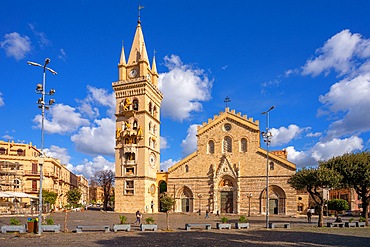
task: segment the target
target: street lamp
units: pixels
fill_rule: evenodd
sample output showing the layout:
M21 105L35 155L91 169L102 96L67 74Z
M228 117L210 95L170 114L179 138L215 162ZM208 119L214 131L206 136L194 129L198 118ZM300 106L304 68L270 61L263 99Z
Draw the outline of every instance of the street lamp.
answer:
M46 67L50 62L50 58L46 58L44 64L45 65L43 65L33 62L28 61L27 64L34 66L43 68L43 77L42 84L37 84L36 88L36 92L37 94L41 94L41 98L39 98L37 102L39 109L40 107L42 112L41 133L41 152L39 162L40 171L39 194L39 204L38 227L38 234L42 235L41 234L42 214L42 208L43 204L42 199L42 186L43 176L44 152L44 123L45 109L49 109L49 106L55 103L55 99L50 99L48 103L46 105L45 102L45 95L52 95L56 92L54 91L56 90L52 89L47 93L45 92L46 74L46 70L47 70L56 76L57 72L56 72L50 68Z
M247 196L249 204L248 213L248 217L250 217L250 215L251 203L250 205L251 201L252 193L249 193Z
M199 201L199 211L198 212L200 216L201 214L201 202L202 194L199 193L198 195Z
M262 135L266 144L266 228L270 227L269 226L269 181L269 145L271 141L272 135L270 131L269 130L269 112L276 106L272 106L266 111L261 113L262 115L266 115L266 132L262 132Z

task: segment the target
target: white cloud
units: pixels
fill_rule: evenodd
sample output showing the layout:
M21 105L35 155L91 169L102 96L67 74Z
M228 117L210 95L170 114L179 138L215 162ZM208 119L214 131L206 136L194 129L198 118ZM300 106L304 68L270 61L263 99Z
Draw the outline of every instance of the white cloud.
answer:
M286 149L288 153L288 160L294 163L299 167L312 166L316 166L319 161L325 161L333 157L342 155L346 153L350 153L357 150L361 150L363 147L363 140L357 136L353 136L349 138L340 139L336 139L336 138L326 142L321 141L317 143L310 149L306 151L296 151L294 147L292 146L287 147Z
M160 137L160 148L161 150L169 148L169 143L168 143L166 138L161 136Z
M184 65L179 57L175 55L171 55L171 57L166 56L164 59L169 72L160 74L158 83L159 89L163 92L164 96L161 109L163 115L179 121L189 118L192 111L197 112L202 111L202 106L201 101L207 101L211 98L210 93L212 86L212 81L208 79L208 78L204 71L200 69L195 69L189 65Z
M320 142L314 145L310 151L313 158L318 161L322 161L327 160L333 157L337 156L357 150L361 150L363 147L363 140L357 136L353 136L348 138L340 139L335 138L329 141L325 142Z
M197 127L200 125L195 124L191 124L193 125L190 125L187 131L187 135L185 139L183 140L182 141L181 145L182 149L182 153L183 157L185 157L194 152L197 150L197 136L196 138L197 131Z
M4 100L2 96L3 95L0 91L0 106L4 106L5 104Z
M114 93L109 93L106 89L91 87L93 86L87 86L87 89L88 93L85 99L77 101L82 104L77 108L80 112L85 114L92 118L96 117L100 115L99 110L98 108L93 105L98 105L107 107L108 109L107 114L113 117L114 116L116 104L115 97Z
M40 47L42 48L46 46L50 46L51 45L51 41L47 39L46 34L43 32L38 32L33 24L28 24L32 31L36 37L38 41Z
M69 164L69 162L71 158L68 154L68 150L66 148L62 148L54 145L51 145L50 148L51 149L45 148L44 151L46 155L60 160L62 164Z
M82 118L80 113L75 112L75 108L65 105L61 104L57 104L50 108L45 118L45 131L49 133L56 133L63 134L75 131L81 126L90 124L87 119ZM42 119L41 115L37 115L32 122L36 123L38 128L41 128L41 123ZM51 122L47 118L49 114L51 117Z
M98 154L105 155L109 155L114 156L115 132L115 121L109 118L104 118L100 120L94 120L95 127L83 127L79 130L77 134L72 135L71 139L75 144L78 151L88 154L92 154L94 155Z
M270 130L272 134L271 146L278 146L289 143L289 142L295 138L299 137L300 133L306 129L299 128L297 125L292 124L287 127L289 128L283 127L278 128L280 129L271 128Z
M370 130L370 116L367 111L370 107L370 73L364 73L352 79L344 79L341 81L332 85L329 92L319 98L321 103L323 103L322 111L329 111L333 113L340 114L344 113L344 117L334 122L330 126L327 134L329 138L335 137L339 137L343 135L362 132Z
M15 138L13 136L6 134L2 136L3 139L8 140L12 140Z
M290 146L286 148L287 154L287 159L295 164L296 164L297 168L304 167L315 166L319 163L309 154L309 152L300 151L296 151L294 147L292 146Z
M353 34L348 30L343 30L343 31L335 35L326 42L323 47L322 47L315 52L319 55L315 58L311 59L307 61L303 68L302 74L316 76L323 72L328 74L332 68L341 75L348 73L351 71L353 64L352 56L356 53L356 49L359 44L361 44L361 35L357 34Z
M85 159L82 164L80 164L76 166L67 166L68 170L69 169L76 174L82 174L85 178L89 179L93 176L95 172L103 170L110 170L115 171L115 163L110 161L106 159L102 156L96 156L98 157L94 157L92 161Z
M175 161L171 159L167 160L161 163L160 166L161 171L167 171L168 169L169 168L176 164L178 161L179 163L179 160Z
M62 49L61 48L59 52L60 54L59 53L58 58L64 61L66 61L67 57L67 55L63 48Z
M12 33L6 34L5 34L4 38L6 39L2 42L0 42L0 46L5 50L7 56L9 57L13 57L17 60L19 60L23 59L28 52L30 52L31 48L31 43L29 37L26 36L22 37L19 33L15 32Z

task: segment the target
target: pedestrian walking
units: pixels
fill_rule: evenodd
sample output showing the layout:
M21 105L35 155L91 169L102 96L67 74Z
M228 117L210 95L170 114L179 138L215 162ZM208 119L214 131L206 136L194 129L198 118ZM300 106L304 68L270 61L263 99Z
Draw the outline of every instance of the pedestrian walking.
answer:
M134 223L135 225L138 221L139 226L141 223L141 221L142 215L138 209L135 215L136 215L136 221Z
M311 223L312 214L310 209L308 209L307 212L307 217L308 223Z
M206 210L205 218L209 218L209 212L210 211Z
M217 210L216 216L221 216L219 214L219 210Z

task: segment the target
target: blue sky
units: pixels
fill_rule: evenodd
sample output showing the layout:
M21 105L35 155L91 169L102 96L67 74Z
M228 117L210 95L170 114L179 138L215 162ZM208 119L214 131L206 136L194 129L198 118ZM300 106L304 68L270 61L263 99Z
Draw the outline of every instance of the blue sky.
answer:
M224 97L230 97L229 107L260 121L261 130L266 127L266 118L260 114L274 104L275 108L270 115L270 125L273 136L271 149L288 149L288 159L299 167L316 165L318 161L345 153L369 148L370 113L370 17L368 13L370 2L366 1L194 1L157 1L141 0L141 22L150 61L155 53L160 80L159 84L165 98L162 103L161 146L161 163L164 170L196 149L196 126L207 120L225 109ZM36 104L38 96L35 92L35 85L42 82L42 69L27 65L27 60L42 64L46 57L51 59L50 67L56 71L58 75L47 74L46 89L54 88L56 104L46 113L45 146L48 155L58 158L74 172L89 177L97 170L114 168L114 99L111 84L118 79L117 66L123 41L127 56L129 52L137 24L138 1L4 1L0 2L0 139L31 143L41 147L40 112Z

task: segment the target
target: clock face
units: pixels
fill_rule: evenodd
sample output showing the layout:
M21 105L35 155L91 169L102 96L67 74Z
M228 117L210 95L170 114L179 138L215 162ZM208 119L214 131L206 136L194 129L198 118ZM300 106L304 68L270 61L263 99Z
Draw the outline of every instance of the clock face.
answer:
M152 153L151 155L150 153L149 162L151 168L155 168L155 164L156 158L154 154Z
M129 74L130 79L131 78L135 78L137 75L137 70L136 69L132 69Z

